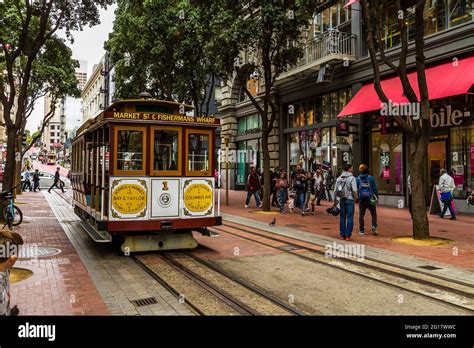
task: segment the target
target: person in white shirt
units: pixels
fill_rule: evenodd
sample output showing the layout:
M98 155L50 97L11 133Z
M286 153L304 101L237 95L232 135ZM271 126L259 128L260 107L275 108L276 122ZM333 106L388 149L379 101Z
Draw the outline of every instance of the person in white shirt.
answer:
M441 169L440 172L441 176L440 176L438 185L441 193L441 200L444 206L442 212L438 215L443 219L445 214L448 208L451 215L451 220L456 220L455 212L452 207L452 203L453 197L452 192L454 191L455 187L454 179L449 175L445 169Z

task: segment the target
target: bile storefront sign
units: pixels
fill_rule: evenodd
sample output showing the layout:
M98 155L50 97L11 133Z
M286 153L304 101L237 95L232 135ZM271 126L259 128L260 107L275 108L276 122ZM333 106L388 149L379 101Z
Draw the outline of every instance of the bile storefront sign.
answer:
M444 203L441 200L441 192L438 185L434 185L432 194L431 199L429 211L430 214L433 215L441 213L444 207ZM454 211L455 211L454 200L451 200L451 206L453 210ZM448 208L444 216L451 216L449 209Z

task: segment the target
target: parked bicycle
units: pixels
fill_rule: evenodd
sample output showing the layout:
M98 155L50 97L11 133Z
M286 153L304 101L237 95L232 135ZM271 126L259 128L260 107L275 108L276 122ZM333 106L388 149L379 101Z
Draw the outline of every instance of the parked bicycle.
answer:
M3 191L0 195L0 199L4 201L8 201L8 204L4 206L2 213L5 221L4 229L7 225L10 230L14 226L20 225L23 219L22 211L14 204L14 197L13 190L20 185L16 185L18 186L13 187L11 191Z

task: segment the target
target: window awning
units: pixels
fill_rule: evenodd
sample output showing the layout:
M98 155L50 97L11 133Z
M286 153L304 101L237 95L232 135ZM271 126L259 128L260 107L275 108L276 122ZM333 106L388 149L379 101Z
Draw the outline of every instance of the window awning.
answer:
M464 58L450 62L425 69L430 101L438 99L467 93L474 84L474 57ZM382 109L381 102L375 90L373 83L363 86L355 95L338 115L340 117ZM403 90L399 76L381 80L381 86L387 97L393 103L408 103L408 99L403 96ZM419 91L416 71L408 74L408 78L418 98L419 98Z

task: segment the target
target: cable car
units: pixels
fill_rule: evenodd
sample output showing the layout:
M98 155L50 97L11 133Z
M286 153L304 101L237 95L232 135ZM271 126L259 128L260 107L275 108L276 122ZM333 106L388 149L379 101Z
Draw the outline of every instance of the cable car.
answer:
M55 153L48 153L47 158L47 165L56 165L57 161L57 157Z
M207 227L221 224L220 210L216 200L214 180L216 132L221 122L217 117L190 116L191 106L168 101L144 99L116 101L93 119L88 120L81 126L72 142L71 182L73 190L73 203L76 214L83 220L81 224L85 231L97 242L121 241L121 251L128 252L193 248L198 245L191 232L196 231L209 236Z

